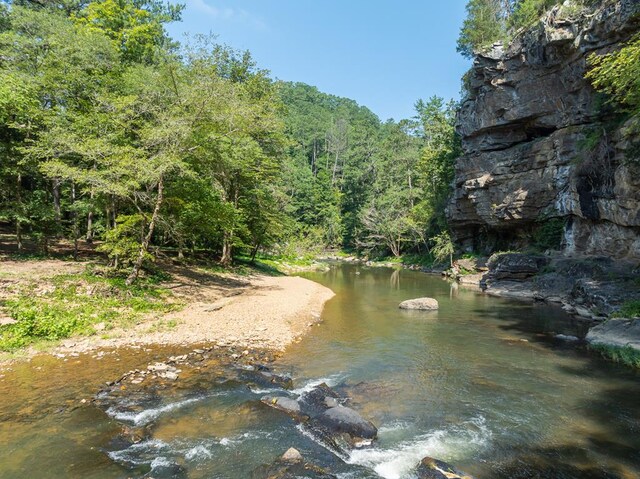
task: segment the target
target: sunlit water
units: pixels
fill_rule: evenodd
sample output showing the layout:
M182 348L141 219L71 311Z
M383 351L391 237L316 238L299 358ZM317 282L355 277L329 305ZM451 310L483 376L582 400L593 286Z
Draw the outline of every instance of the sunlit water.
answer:
M553 340L553 333L580 334L580 326L556 308L501 300L454 287L438 278L417 272L337 264L328 272L305 275L333 289L337 296L326 305L322 323L278 360L277 370L293 375L298 393L324 381L351 398L351 405L379 427L379 442L340 458L319 444L292 420L258 402L266 390L250 390L240 384L220 386L200 377L198 387L180 388L133 413L123 405L104 412L91 404L79 403L122 372L167 355L166 351L132 352L115 359L71 358L66 362L43 358L15 368L0 379L0 478L63 477L110 478L139 477L155 465L174 461L186 466L189 478L249 478L256 467L271 461L293 445L309 460L332 470L342 478L410 479L419 460L427 454L447 461L480 478L640 478L640 375L603 361L577 347ZM124 451L109 445L121 423L151 427L151 438ZM399 311L398 302L419 296L433 296L441 304L438 312Z

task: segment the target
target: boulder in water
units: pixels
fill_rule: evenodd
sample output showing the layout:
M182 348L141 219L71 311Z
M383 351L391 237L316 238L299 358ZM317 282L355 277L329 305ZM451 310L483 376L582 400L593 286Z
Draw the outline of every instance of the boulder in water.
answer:
M329 404L335 404L332 400L338 401L339 395L326 384L322 383L315 387L310 391L304 393L300 398L300 404L304 413L310 417L313 417L323 413L327 409L332 406Z
M152 464L152 468L150 472L144 475L143 479L187 479L187 472L185 468L179 464L167 461L168 462L161 462L157 464Z
M252 479L296 479L300 478L311 479L337 479L337 477L324 469L313 464L305 462L300 452L291 447L284 455L271 464L262 466L256 469L252 475Z
M295 400L287 397L281 396L276 397L272 396L266 396L261 398L261 402L273 408L281 411L286 413L291 416L298 419L302 419L304 415L302 411L299 403Z
M437 310L439 307L438 301L432 298L424 297L426 298L419 298L403 301L399 306L400 309L413 310L424 310L428 311Z
M442 461L429 457L425 457L418 466L417 475L418 479L474 479L473 477L462 472L456 469L452 466Z
M292 447L293 448L290 448L285 452L281 458L281 461L288 462L299 462L303 460L303 458L300 452L296 449Z
M319 425L332 436L343 435L348 435L347 441L352 445L360 445L363 443L373 441L377 436L377 428L369 421L365 419L356 411L348 407L339 405L328 409L318 417L314 418L314 422Z

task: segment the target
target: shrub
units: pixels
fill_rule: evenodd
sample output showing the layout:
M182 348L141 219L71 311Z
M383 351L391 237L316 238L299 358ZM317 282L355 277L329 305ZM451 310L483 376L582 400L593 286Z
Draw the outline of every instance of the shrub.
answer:
M560 249L562 242L566 223L564 219L560 218L553 218L540 222L533 235L533 245L535 249L543 251L549 249Z
M38 295L35 286L25 289L18 297L6 301L6 306L16 323L0 327L0 350L13 350L39 340L57 340L80 334L85 335L95 333L94 324L103 323L106 329L116 326L134 322L145 314L154 311L169 311L176 306L167 300L167 294L165 290L155 286L156 278L145 279L127 288L123 278L98 277L88 272L82 275L60 275L52 279L52 290Z
M624 303L620 309L620 310L613 314L614 317L627 318L640 318L640 300L632 300Z

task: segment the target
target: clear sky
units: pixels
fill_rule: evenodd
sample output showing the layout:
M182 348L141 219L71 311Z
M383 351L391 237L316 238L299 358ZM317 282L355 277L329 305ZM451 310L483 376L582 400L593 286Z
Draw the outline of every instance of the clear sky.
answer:
M435 95L458 99L462 75L471 65L455 51L456 39L464 17L466 0L196 0L181 0L186 6L182 23L170 25L169 32L178 40L185 33L217 33L218 41L239 49L249 49L260 67L270 70L273 77L288 81L298 81L317 86L321 91L354 99L360 104L368 107L383 120L393 118L397 120L413 116L413 105L417 99Z

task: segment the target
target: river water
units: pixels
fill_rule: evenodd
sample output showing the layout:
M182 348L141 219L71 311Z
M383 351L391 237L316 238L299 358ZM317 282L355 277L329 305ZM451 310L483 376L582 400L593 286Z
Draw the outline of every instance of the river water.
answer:
M64 477L101 478L141 477L150 467L170 461L184 465L189 478L248 479L255 467L269 462L293 445L309 460L345 478L410 479L419 460L426 455L447 461L480 479L550 478L640 478L640 374L606 362L576 346L554 339L554 333L581 335L581 325L554 307L501 300L453 286L439 278L412 271L338 264L327 272L304 275L335 290L337 296L326 304L321 323L301 341L291 346L276 364L276 370L293 375L298 394L324 381L352 399L350 405L380 428L377 444L338 458L287 417L259 403L260 396L273 391L246 388L241 384L199 380L198 388L183 386L134 413L114 408L105 412L87 401L103 382L131 367L142 366L152 359L166 357L167 350L139 351L98 360L89 356L62 361L44 357L14 367L0 378L0 478ZM118 450L110 442L122 424L151 427L151 437L127 449ZM441 305L438 312L399 311L398 302L423 295L436 298Z

